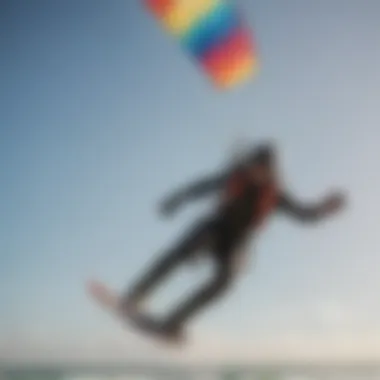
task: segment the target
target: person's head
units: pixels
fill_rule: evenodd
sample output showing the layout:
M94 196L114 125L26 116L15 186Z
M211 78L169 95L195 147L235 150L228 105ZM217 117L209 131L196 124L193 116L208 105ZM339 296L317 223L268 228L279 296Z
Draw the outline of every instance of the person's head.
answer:
M272 144L266 143L268 144L263 144L257 147L249 154L247 164L247 168L249 175L255 182L264 183L270 181L274 179L276 175L276 156L275 149Z

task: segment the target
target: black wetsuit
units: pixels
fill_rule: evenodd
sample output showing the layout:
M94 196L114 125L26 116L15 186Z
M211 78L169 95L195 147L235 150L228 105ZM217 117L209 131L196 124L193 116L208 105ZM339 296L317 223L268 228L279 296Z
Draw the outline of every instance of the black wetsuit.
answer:
M223 175L206 178L189 187L184 191L180 192L182 201L188 200L202 196L217 190L222 191L222 198L219 207L213 215L197 222L189 232L157 261L146 274L125 297L125 303L137 301L144 297L165 279L168 274L180 264L189 260L201 249L207 249L214 259L215 265L215 274L210 282L193 294L172 313L164 322L165 328L169 331L181 328L188 319L192 317L212 301L216 299L229 288L234 278L234 265L233 261L240 247L246 240L249 233L254 232L272 212L279 210L284 211L303 221L314 221L324 216L322 205L302 205L295 201L278 189L275 184L257 185L250 182L244 171L236 170Z

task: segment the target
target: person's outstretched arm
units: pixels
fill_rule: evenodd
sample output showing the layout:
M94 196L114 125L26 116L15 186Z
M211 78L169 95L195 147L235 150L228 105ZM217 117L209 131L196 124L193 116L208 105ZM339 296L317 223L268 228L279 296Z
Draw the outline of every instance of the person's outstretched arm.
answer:
M279 210L302 222L316 222L331 216L343 208L345 201L344 196L340 193L332 193L320 201L313 204L306 204L295 199L288 194L284 194L280 197L278 207Z
M186 186L174 192L165 198L161 205L161 209L160 211L164 214L170 214L185 203L202 197L210 194L221 189L225 182L227 177L227 173L219 173L212 175L206 176Z

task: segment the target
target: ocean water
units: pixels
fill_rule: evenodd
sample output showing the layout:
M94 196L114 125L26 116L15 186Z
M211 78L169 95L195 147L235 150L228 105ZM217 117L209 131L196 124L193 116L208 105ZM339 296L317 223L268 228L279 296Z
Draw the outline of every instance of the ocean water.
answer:
M165 380L245 380L380 380L380 365L372 365L362 366L290 366L286 367L266 366L238 367L231 369L214 368L210 369L198 368L150 367L117 366L89 367L73 367L68 366L62 367L40 367L0 366L0 380Z

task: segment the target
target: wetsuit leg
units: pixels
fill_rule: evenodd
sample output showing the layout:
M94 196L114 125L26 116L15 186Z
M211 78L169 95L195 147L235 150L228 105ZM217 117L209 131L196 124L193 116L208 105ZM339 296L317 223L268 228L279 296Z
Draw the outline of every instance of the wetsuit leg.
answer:
M200 289L174 311L174 313L167 318L164 324L164 329L169 333L177 333L188 320L207 306L218 299L229 289L234 277L234 267L230 257L224 258L222 259L217 257L215 261L216 266L215 269L215 274L210 282Z
M122 302L122 307L127 309L131 306L133 307L164 280L174 269L188 259L199 250L205 247L208 243L212 233L212 221L204 221L195 225L190 233L172 248L163 254L151 267L138 283L134 285L131 291L124 296Z

